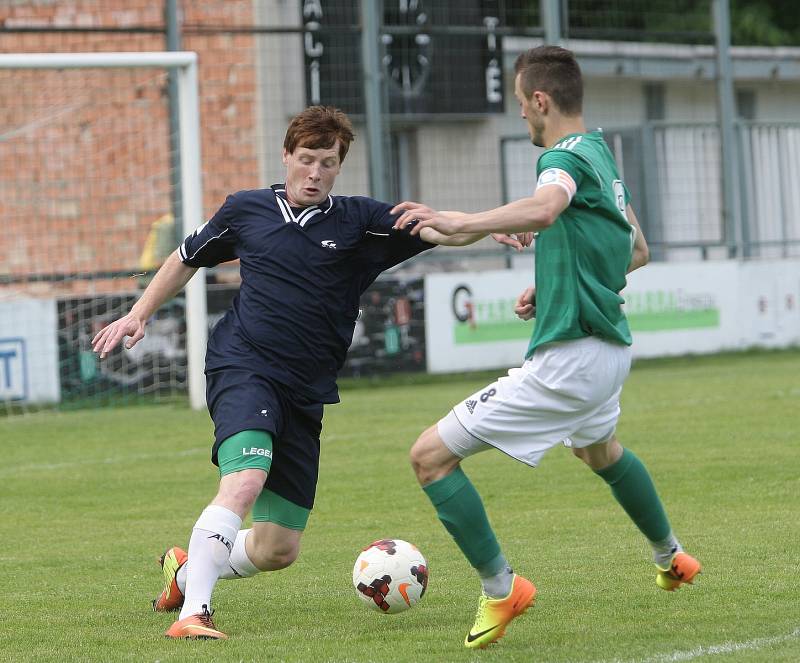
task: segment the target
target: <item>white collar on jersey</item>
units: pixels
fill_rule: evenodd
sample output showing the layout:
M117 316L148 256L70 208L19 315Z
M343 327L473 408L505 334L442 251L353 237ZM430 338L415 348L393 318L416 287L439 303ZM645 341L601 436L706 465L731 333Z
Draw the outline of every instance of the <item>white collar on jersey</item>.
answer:
M327 214L331 209L333 205L333 199L331 195L327 196L328 204L326 208L322 209L317 205L310 206L303 209L299 214L295 215L289 203L285 197L285 186L275 185L272 188L275 193L277 203L286 223L294 222L304 227L311 218L321 213Z

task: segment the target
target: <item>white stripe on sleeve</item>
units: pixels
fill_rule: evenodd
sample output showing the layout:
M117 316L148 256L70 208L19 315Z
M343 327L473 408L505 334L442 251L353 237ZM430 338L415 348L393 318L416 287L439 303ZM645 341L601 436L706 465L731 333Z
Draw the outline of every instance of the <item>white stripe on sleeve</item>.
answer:
M213 241L218 239L228 232L229 228L225 228L222 232L215 236L211 237L199 247L195 251L192 255L182 259L185 262L194 259L209 243Z

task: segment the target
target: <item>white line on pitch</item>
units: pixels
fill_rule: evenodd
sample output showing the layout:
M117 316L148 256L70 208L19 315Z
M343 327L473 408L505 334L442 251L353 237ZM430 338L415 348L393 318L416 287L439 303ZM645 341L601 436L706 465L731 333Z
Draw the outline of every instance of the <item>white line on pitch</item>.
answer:
M205 452L210 454L210 447L194 448L176 452L169 452L146 454L138 454L95 459L87 459L57 463L43 463L8 466L0 470L0 477L15 475L22 472L27 472L58 470L73 467L79 467L93 465L112 464L162 458L185 457L199 454Z
M725 654L747 650L758 650L800 637L800 626L789 633L784 635L758 638L742 642L726 642L716 645L700 646L690 650L673 652L668 654L661 654L650 657L625 661L618 659L611 661L604 661L595 663L676 663L682 661L687 661L701 657Z
M94 459L87 459L57 463L30 463L22 465L8 466L0 469L0 477L13 476L22 472L48 471L92 465L112 464L162 458L174 458L190 456L202 453L210 453L210 446L204 447L192 448L184 451L147 454L140 454ZM330 434L322 436L322 443L344 440L372 437L374 433L366 432L360 433L356 432L345 435ZM415 427L414 431L419 432Z

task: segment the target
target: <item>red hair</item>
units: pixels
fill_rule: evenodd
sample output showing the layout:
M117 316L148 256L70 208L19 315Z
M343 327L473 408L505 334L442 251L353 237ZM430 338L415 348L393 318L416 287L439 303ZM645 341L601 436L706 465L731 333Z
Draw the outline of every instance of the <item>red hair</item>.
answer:
M314 150L331 148L339 140L339 154L340 164L344 160L354 136L351 122L345 113L336 108L327 106L310 106L294 117L287 130L283 146L290 155L298 146Z

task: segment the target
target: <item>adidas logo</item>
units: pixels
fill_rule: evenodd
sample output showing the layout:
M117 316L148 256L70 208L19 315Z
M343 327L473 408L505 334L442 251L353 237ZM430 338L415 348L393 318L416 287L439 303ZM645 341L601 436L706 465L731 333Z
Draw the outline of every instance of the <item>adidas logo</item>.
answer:
M469 400L465 402L465 404L470 414L473 414L475 408L477 404L477 400Z

